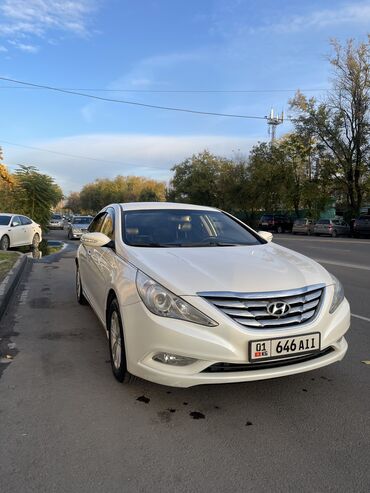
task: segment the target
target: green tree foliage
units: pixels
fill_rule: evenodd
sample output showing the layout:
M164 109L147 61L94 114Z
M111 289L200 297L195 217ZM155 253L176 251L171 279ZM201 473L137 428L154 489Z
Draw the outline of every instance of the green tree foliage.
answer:
M50 218L52 208L56 206L64 196L60 188L49 175L39 173L36 167L30 166L20 166L18 170L12 176L12 184L3 180L0 184L0 209L11 212L27 215L37 222L45 229Z
M118 176L113 179L98 179L84 186L79 194L80 208L88 212L95 213L105 206L111 203L146 201L163 201L165 198L165 183L142 177L130 176L126 177L122 176Z
M171 169L174 173L167 192L167 199L171 201L213 206L228 210L234 211L246 208L248 192L247 179L247 169L246 164L242 160L235 162L228 159L211 154L207 149L193 156L176 165Z
M350 39L344 47L334 40L332 44L334 53L330 60L333 71L333 87L325 101L320 102L313 98L309 99L299 92L291 102L291 108L296 111L295 125L298 132L307 132L316 137L325 149L328 158L321 163L326 168L321 170L323 176L334 185L336 191L344 194L348 209L353 217L358 214L364 199L368 193L368 188L370 168L370 37L367 42L356 45Z
M67 209L71 210L74 214L82 213L82 209L81 205L80 194L79 192L71 192L67 198L65 209Z

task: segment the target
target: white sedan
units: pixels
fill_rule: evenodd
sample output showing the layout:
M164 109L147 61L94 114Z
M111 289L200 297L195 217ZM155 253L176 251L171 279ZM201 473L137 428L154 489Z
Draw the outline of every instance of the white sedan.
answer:
M320 265L307 257L271 242L271 233L255 231L229 214L210 207L165 203L110 204L96 216L81 240L76 259L76 286L78 301L92 306L106 331L109 342L113 374L120 381L130 381L133 375L161 384L182 387L213 383L241 382L279 377L316 369L341 360L347 351L347 343L344 336L350 325L350 309L340 282Z
M31 246L36 248L42 240L42 231L40 225L34 222L33 220L26 216L9 213L0 213L0 250L8 250L8 248L23 246Z

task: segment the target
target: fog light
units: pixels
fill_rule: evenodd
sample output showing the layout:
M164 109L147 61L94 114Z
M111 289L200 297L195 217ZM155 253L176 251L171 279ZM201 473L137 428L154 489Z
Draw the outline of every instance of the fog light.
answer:
M193 363L198 360L188 357L186 357L168 353L160 352L162 353L158 353L153 356L153 360L161 363L176 366L185 366L189 365Z

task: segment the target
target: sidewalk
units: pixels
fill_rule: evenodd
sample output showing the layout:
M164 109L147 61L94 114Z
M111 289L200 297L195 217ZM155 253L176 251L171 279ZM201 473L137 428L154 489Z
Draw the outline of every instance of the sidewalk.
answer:
M4 313L10 300L13 293L19 281L24 269L27 262L27 256L22 254L18 252L8 252L19 257L2 279L0 275L0 320ZM0 259L0 268L3 262L8 262L8 258L6 259Z

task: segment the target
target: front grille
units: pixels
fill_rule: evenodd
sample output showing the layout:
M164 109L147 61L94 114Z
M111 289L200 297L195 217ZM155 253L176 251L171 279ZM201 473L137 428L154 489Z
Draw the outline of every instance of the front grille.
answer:
M325 285L320 284L292 290L275 292L253 293L215 292L197 293L202 297L211 303L236 322L245 327L256 329L282 328L299 325L313 320L318 312L323 296ZM271 303L276 303L283 302L289 305L290 308L288 312L282 315L278 316L270 314L267 309Z
M216 363L203 370L202 373L214 373L237 372L253 371L280 367L292 365L316 359L330 354L334 351L334 347L329 347L321 351L300 356L292 357L285 359L262 362L254 363Z

